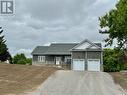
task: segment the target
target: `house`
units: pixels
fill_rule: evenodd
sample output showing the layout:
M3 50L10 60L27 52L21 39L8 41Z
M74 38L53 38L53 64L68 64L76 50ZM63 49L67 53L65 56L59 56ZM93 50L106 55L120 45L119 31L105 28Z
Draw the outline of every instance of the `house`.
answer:
M103 71L103 52L102 48L101 43L93 43L90 41L86 39L80 43L53 43L49 46L38 46L33 50L32 54L33 58L33 62L32 63L33 65L44 64L53 64L57 65L66 64L71 64L71 69L73 70L86 71Z

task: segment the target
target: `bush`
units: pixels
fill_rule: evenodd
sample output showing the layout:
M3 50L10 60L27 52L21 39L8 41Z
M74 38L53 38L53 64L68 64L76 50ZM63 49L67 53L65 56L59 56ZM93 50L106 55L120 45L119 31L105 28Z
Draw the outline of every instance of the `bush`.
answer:
M103 64L104 68L104 71L109 72L116 72L121 70L121 64L119 62L119 54L116 50L110 49L105 49L104 54L104 66Z
M121 70L127 70L127 63L123 63L121 66Z
M106 59L104 65L104 71L111 72L121 71L120 70L120 64L118 62L117 58L113 57L110 57Z
M26 60L21 59L21 60L18 61L17 64L21 64L25 65L26 64Z
M27 64L31 65L32 63L32 59L30 58L26 58L26 56L22 53L20 54L16 54L13 58L13 63L16 64L25 64L23 65Z
M31 65L32 65L32 58L27 58L26 60L26 64Z

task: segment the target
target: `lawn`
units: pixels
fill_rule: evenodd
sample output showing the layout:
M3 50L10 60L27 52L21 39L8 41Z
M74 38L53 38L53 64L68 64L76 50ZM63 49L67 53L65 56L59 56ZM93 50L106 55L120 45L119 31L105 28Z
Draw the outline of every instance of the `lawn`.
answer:
M28 90L32 91L34 89L47 79L47 78L57 70L56 68L50 67L34 66L20 65L4 64L0 64L0 95L8 95L6 94L12 95L10 94L14 95L18 95Z
M127 72L113 72L115 73L110 73L114 79L115 82L121 85L121 87L122 87L127 90Z

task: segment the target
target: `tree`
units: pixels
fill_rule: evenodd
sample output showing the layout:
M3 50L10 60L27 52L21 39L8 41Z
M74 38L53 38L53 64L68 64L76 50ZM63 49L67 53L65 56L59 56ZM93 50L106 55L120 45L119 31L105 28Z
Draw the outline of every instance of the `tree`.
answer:
M13 63L16 64L26 64L26 58L24 54L22 53L20 54L16 54L13 59Z
M26 58L26 56L22 53L20 54L16 54L13 58L13 63L16 64L25 64L23 65L27 64L31 65L32 61L32 59L30 58Z
M100 28L100 33L109 34L108 38L106 40L105 38L106 46L108 45L112 45L115 38L116 40L117 38L117 42L119 49L123 49L124 47L127 43L127 0L119 0L117 4L116 3L116 7L107 13L105 13L107 14L99 18L100 24L101 30Z
M11 61L11 56L9 52L6 44L6 39L5 41L3 34L2 36L3 31L1 26L0 28L0 61L4 61L8 60Z

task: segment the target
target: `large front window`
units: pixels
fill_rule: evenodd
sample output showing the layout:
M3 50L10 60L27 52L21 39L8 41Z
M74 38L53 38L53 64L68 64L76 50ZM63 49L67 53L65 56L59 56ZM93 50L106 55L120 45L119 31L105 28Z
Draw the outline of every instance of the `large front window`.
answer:
M38 61L41 62L45 62L45 56L38 56Z

